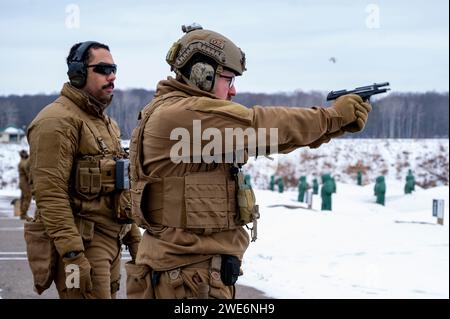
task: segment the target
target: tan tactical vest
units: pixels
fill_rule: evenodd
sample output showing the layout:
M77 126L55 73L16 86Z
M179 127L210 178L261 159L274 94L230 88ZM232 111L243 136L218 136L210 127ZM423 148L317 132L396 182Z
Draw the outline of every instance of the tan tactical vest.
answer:
M134 221L141 227L146 228L151 232L151 225L161 225L170 227L181 228L200 234L207 234L236 228L243 225L236 222L236 182L232 177L228 169L224 169L222 164L218 169L204 172L193 172L181 177L170 176L164 177L153 177L145 174L142 165L142 141L145 125L155 109L163 103L165 99L172 97L189 97L181 92L172 92L155 99L152 104L141 112L139 125L133 132L130 147L130 162L132 213Z
M119 140L117 146L111 151L103 140L97 127L88 114L77 107L70 108L86 125L96 140L100 155L85 155L80 158L76 158L74 162L75 171L73 172L74 178L70 188L80 200L92 200L100 196L107 195L115 195L114 205L117 221L127 223L131 222L131 205L128 190L116 190L116 160L127 157L121 146ZM67 97L61 96L54 103L59 103L66 104L70 101ZM117 133L112 125L108 123L109 128L113 133Z

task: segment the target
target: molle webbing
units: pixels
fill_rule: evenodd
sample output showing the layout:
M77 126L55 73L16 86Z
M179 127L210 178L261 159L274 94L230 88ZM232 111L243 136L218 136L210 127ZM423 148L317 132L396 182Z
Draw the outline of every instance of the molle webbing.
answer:
M195 232L206 233L210 233L238 227L235 222L235 216L236 212L235 203L235 181L231 179L226 171L211 171L207 172L193 173L183 177L164 177L161 181L151 184L147 193L146 201L142 203L142 208L146 219L152 223L172 227L189 229Z
M139 114L139 119L140 121L137 127L133 130L130 145L130 175L132 210L133 218L137 225L145 229L149 229L149 225L141 207L147 204L148 200L142 202L145 189L153 183L161 181L161 178L151 177L144 173L142 165L142 141L145 125L150 117L159 105L160 106L167 97L177 95L169 94L158 97L153 100L151 107Z
M142 165L142 141L145 125L152 114L167 98L177 96L188 97L177 92L156 98L151 106L144 110L139 126L135 130L130 144L131 170L131 189L133 217L139 226L149 228L150 224L154 224L186 229L204 234L237 228L235 221L236 209L236 185L228 170L222 166L213 171L201 172L194 172L182 177L169 176L165 177L152 177L145 174Z

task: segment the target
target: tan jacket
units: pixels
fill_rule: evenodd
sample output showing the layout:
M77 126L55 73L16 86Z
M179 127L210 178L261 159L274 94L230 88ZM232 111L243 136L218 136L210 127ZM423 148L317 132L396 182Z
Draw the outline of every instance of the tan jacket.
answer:
M84 121L83 116L87 115L95 126L109 152L114 155L121 154L122 150L120 143L120 131L116 122L106 115L104 111L107 105L103 105L83 92L66 83L63 87L60 97L52 103L48 105L37 115L28 128L28 138L30 145L30 159L33 184L33 191L37 205L37 215L44 223L47 233L54 240L57 251L62 255L69 251L84 251L82 238L75 222L74 215L82 215L84 219L95 223L96 229L112 237L117 237L122 228L115 219L115 204L113 194L103 195L92 200L81 200L74 193L74 172L76 160L86 155L101 155L101 149L99 140ZM134 224L132 230L135 241L139 241L139 231Z
M286 153L303 146L317 147L321 144L330 140L330 136L340 135L341 119L333 110L320 108L266 107L257 106L247 108L237 103L218 99L213 95L192 88L170 78L159 83L154 101L145 107L142 113L146 112L158 98L163 100L145 124L142 141L142 161L144 173L153 177L185 176L191 173L208 171L212 164L198 163L184 163L174 164L170 157L171 147L179 141L169 139L173 128L186 128L193 137L193 120L201 120L201 129L216 128L223 133L226 128L267 128L266 133L270 132L269 128L278 128L278 153ZM205 235L199 235L181 228L154 226L153 235L146 234L143 238L138 254L137 263L145 263L157 270L164 270L204 260L215 254L226 254L238 256L241 260L250 241L246 230L242 227ZM217 169L229 170L229 164L218 164ZM202 147L209 142L202 141Z

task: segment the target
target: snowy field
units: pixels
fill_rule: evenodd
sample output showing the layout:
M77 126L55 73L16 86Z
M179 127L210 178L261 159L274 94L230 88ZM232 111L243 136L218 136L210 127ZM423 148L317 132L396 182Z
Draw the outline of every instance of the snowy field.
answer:
M417 184L425 188L444 185L448 185L449 177L449 139L335 139L316 149L302 148L285 155L273 155L271 160L264 157L250 158L244 169L252 178L252 184L257 188L266 189L271 175L283 176L287 187L292 189L296 186L300 176L305 175L310 185L313 177L320 177L324 173L331 173L337 181L351 184L355 182L358 169L363 172L363 184L374 183L377 176L383 175L390 180L404 181L409 169L413 170ZM28 150L28 144L0 144L0 189L11 188L16 190L18 183L18 177L17 166L19 162L18 152L22 149ZM130 141L124 140L121 145L128 147Z
M404 181L409 169L413 170L417 184L425 188L443 185L448 185L449 167L449 139L334 139L314 150L307 147L298 149L288 154L270 156L274 159L272 161L264 157L251 158L244 167L245 172L252 176L252 184L262 189L267 189L271 175L283 176L287 187L296 187L300 176L305 175L310 185L314 176L320 178L323 173L330 173L338 181L351 184L355 183L358 170L363 171L363 184L374 183L377 176L382 175L387 179L392 180Z
M255 192L261 215L258 225L258 238L247 250L243 264L244 276L240 277L239 283L257 288L276 298L449 298L449 283L448 168L449 140L341 140L331 142L316 150L303 149L284 156L275 156L273 161L264 158L252 159L246 167L246 171L252 175L252 183L258 188ZM337 193L333 195L333 210L329 212L320 211L320 197L314 197L312 210L292 207L305 205L296 201L295 183L299 176L306 175L310 184L313 176L318 176L325 172L331 172L337 181ZM0 145L0 196L20 196L17 187L17 165L19 160L18 151L28 145ZM375 177L382 174L386 176L387 189L385 206L376 204L373 189ZM265 190L271 174L286 177L289 190L281 194ZM432 216L432 199L445 199L444 226L436 225L436 218ZM408 195L403 194L404 180L408 170L412 168L419 184L425 187L416 186L416 191ZM364 167L364 186L356 186L356 168Z
M258 225L258 238L248 249L243 262L244 276L240 277L239 282L259 289L276 298L449 298L449 264L448 185L424 190L419 188L411 195L403 195L403 183L387 180L386 206L376 205L372 184L364 186L337 183L337 193L333 195L333 208L331 212L320 211L320 197L313 197L313 210L286 208L282 206L270 207L274 205L307 206L297 202L297 192L278 193L265 190L257 190L256 195L261 215ZM434 198L445 199L444 226L436 224L436 218L432 216L432 202Z

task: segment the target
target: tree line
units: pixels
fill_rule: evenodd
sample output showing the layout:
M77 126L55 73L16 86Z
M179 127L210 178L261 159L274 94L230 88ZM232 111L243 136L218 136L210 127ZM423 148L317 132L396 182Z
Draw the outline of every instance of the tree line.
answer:
M392 93L384 97L376 98L372 101L373 109L369 116L369 120L363 132L346 136L353 138L448 138L449 124L449 93L425 92L427 93ZM36 115L42 108L56 99L58 95L47 95L39 94L21 96L13 95L0 97L0 130L12 126L25 129ZM153 99L154 91L139 89L116 90L111 104L106 111L119 123L124 139L130 138L132 130L136 126L138 115L141 109ZM291 93L276 93L272 94L254 93L240 93L233 100L248 107L256 105L267 106L300 106L304 107L330 105L326 100L326 93L315 91L309 92L298 91Z

